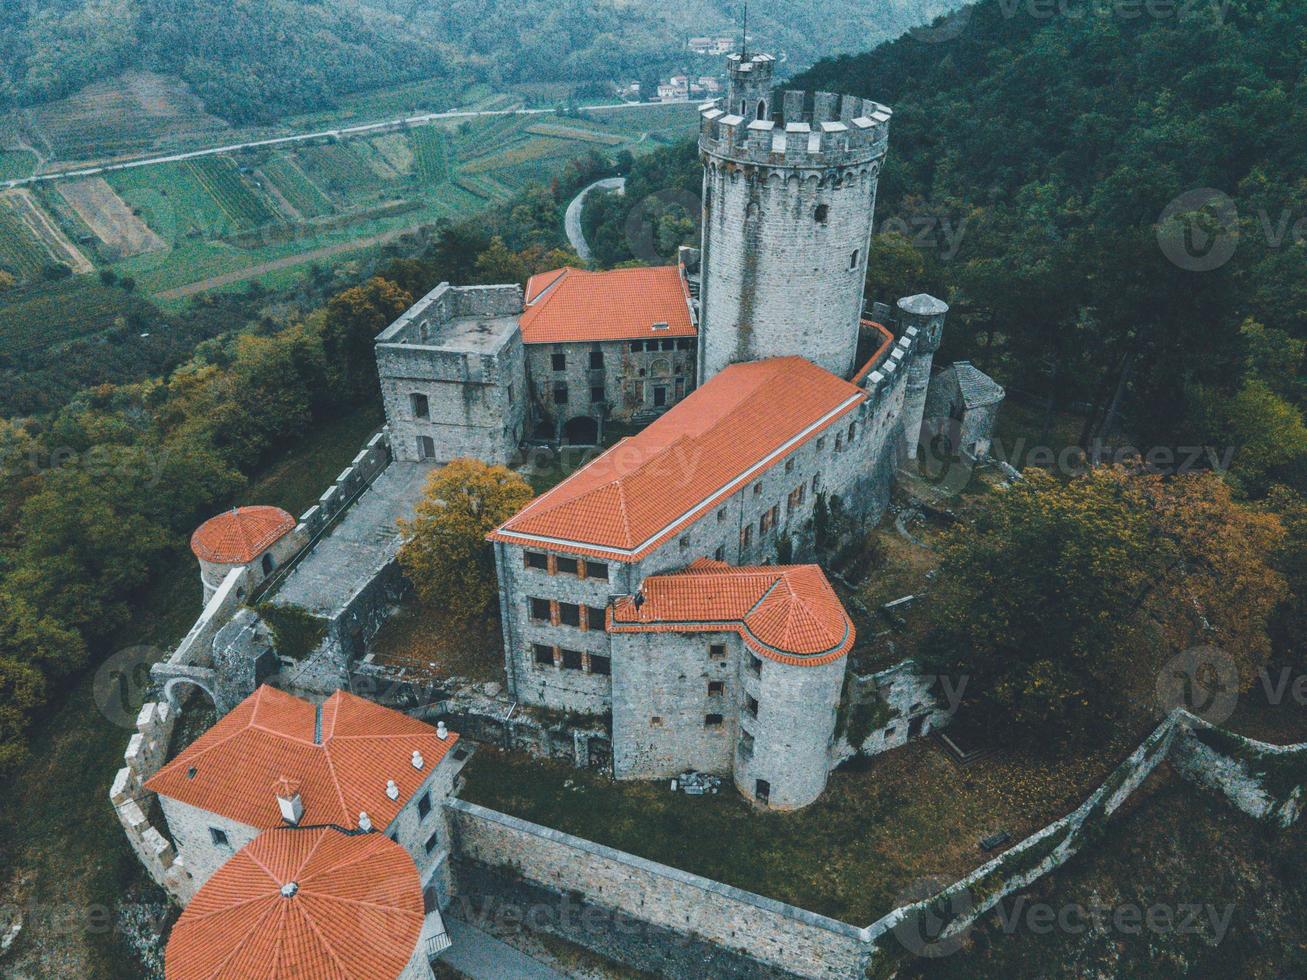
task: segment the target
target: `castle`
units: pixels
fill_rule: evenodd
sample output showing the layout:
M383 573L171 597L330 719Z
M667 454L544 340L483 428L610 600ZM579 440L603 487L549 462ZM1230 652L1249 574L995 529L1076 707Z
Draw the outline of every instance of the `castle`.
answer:
M385 976L426 977L425 960L449 943L438 913L447 901L456 774L470 750L449 751L458 736L345 693L364 648L398 595L396 518L409 511L430 468L461 456L512 464L523 442L596 446L632 432L490 533L497 572L507 693L512 702L578 717L610 717L611 773L618 779L672 778L689 769L731 777L739 793L759 807L794 810L818 799L835 764L838 716L856 629L817 558L820 514L833 508L863 527L886 508L896 468L915 454L928 399L965 425L969 450L983 455L1002 390L968 364L931 377L948 306L925 294L867 312L863 299L878 180L888 147L889 108L856 97L774 90L772 57L731 55L725 97L701 107L699 145L704 170L702 243L667 267L595 272L566 268L535 275L526 285L438 286L376 338L376 358L388 426L299 521L274 508L241 508L213 518L194 534L207 607L188 638L154 673L169 703L148 704L112 793L130 839L153 876L181 901L238 919L237 905L295 901L304 881L257 873L240 855L262 848L258 867L308 868L292 827L325 834L322 849L352 873L323 872L320 917L367 879L369 866L388 868L385 902L398 931ZM175 718L174 686L185 681L207 690L222 716L216 726L165 766L161 755ZM894 669L877 681L904 718L874 736L882 749L930 731L934 708L916 680ZM186 913L173 934L168 965L239 948L205 935L201 916ZM276 617L318 618L324 625L306 650L278 649ZM260 942L307 957L298 967L312 973L311 921ZM159 797L173 844L152 827L137 799ZM358 838L382 830L398 846L365 855ZM277 668L285 694L261 685Z

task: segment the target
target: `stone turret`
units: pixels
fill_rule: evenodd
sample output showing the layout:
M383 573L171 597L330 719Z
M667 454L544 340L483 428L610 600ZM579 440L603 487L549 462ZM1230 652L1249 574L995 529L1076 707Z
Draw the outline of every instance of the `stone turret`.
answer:
M731 363L797 353L846 379L853 373L878 178L888 145L889 109L870 100L821 92L771 90L773 58L759 54L746 59L734 54L728 61L730 80L725 98L701 106L700 155L705 168L699 375L700 385Z
M945 302L927 294L918 294L900 299L897 304L898 312L897 320L901 331L915 327L920 335L916 349L916 355L909 363L903 411L903 429L908 458L916 459L931 375L933 356L940 346L945 318L950 308Z

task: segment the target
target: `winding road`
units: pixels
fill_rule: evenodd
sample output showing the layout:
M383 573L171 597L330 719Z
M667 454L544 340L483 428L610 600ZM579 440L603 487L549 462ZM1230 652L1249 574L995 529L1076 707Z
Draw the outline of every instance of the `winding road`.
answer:
M595 189L616 189L619 193L624 192L626 179L621 177L599 180L583 189L569 204L565 214L565 231L569 242L583 261L591 261L592 255L581 226L581 214L585 198Z

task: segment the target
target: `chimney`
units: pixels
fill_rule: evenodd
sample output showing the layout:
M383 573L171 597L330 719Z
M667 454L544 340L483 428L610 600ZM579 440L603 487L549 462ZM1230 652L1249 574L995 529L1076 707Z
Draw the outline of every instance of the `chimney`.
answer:
M274 785L274 790L282 818L289 826L297 826L303 815L303 806L298 783L281 776Z
M447 739L448 735L448 731L444 721L438 721L437 728L437 737L442 741Z
M424 768L425 763L422 755L420 751L415 749L412 754L412 764L414 768L420 771Z
M358 829L363 832L367 833L372 831L373 827L372 823L366 811L360 811L358 818Z
M399 793L398 787L395 781L392 779L387 781L386 794L391 801L397 800Z

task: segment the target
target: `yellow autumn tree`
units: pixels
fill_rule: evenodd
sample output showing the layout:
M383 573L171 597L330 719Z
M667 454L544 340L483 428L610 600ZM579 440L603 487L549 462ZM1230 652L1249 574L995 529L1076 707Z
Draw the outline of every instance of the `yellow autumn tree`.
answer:
M503 466L492 466L473 459L456 459L431 473L412 521L401 521L400 528L408 539L399 553L400 564L422 601L439 609L454 622L469 622L493 611L497 591L492 550L485 536L523 507L534 496L530 485L518 474Z

